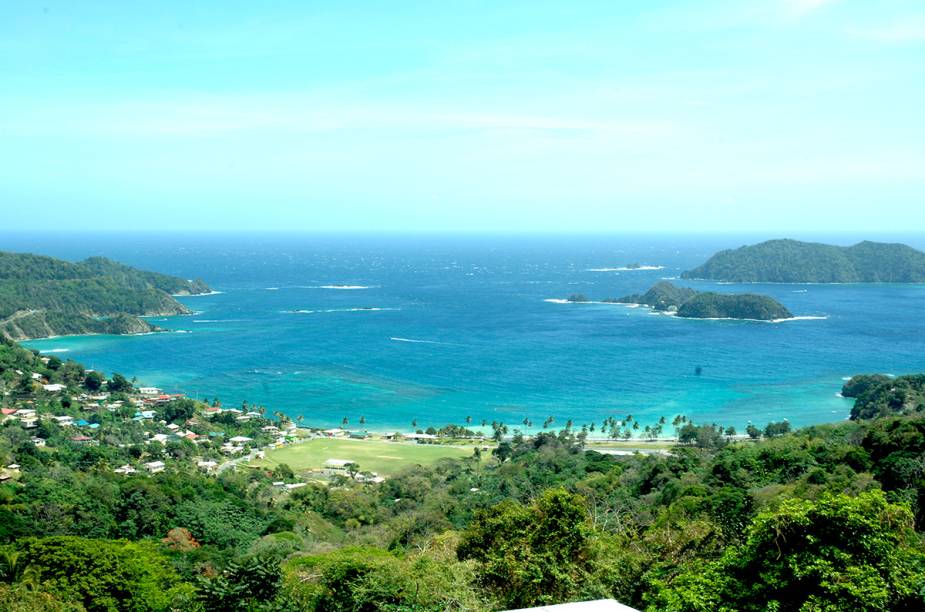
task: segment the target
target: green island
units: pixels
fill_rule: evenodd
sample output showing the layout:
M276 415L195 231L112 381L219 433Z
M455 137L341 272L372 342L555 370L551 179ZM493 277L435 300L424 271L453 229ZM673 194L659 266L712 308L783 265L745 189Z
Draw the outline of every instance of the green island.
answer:
M461 425L404 433L368 434L364 417L344 417L343 427L320 430L258 405L223 406L220 400L200 401L146 387L120 374L98 372L0 340L0 609L13 611L494 610L610 597L641 610L920 610L925 604L925 483L920 461L925 452L925 376L859 375L846 383L842 394L857 398L851 420L793 430L787 421L748 426L743 434L715 423L694 423L680 414L642 425L630 415L613 415L598 423L566 424L557 432L548 417L541 432L526 436L514 424L494 423L486 434Z
M75 263L49 257L30 254L0 252L0 335L17 340L76 334L134 334L158 331L157 327L139 317L186 314L191 311L175 299L173 295L196 295L211 292L210 288L201 280L189 281L153 272L141 271L101 257L94 257Z
M669 312L683 318L720 319L734 319L772 321L792 318L793 314L783 305L769 296L750 294L723 294L712 292L699 292L690 288L676 286L667 281L660 281L643 294L635 294L618 298L606 298L604 302L643 305L662 312Z
M786 239L780 239L718 252L702 265L682 274L682 278L737 282L802 283L925 283L925 253L903 244L865 241L849 247L844 247Z

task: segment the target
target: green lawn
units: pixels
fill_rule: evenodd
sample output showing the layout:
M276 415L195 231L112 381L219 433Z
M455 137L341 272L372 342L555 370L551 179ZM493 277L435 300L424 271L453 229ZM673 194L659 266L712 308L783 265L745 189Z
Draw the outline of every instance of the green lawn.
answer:
M472 456L472 450L436 445L424 445L374 440L324 439L314 439L267 452L265 459L251 461L249 465L260 467L272 467L284 462L296 472L316 468L322 468L325 461L329 459L340 459L351 460L359 464L360 470L376 472L384 476L395 474L407 466L416 464L427 466L445 457L459 458Z

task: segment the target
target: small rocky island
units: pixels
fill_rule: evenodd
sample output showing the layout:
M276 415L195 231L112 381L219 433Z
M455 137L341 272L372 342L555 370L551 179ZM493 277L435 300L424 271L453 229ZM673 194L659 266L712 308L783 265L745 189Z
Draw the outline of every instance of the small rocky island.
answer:
M190 314L190 310L173 297L180 295L199 295L212 291L202 280L186 280L158 273L139 270L102 257L94 257L76 263L33 254L0 252L0 335L14 341L62 335L91 334L134 334L160 331L157 327L139 317Z
M610 298L603 301L614 303L637 304L646 306L658 311L672 313L679 317L707 319L736 319L769 321L793 318L793 314L782 304L769 296L753 294L721 294L713 292L699 292L690 288L677 286L662 280L643 294L635 294L619 298Z

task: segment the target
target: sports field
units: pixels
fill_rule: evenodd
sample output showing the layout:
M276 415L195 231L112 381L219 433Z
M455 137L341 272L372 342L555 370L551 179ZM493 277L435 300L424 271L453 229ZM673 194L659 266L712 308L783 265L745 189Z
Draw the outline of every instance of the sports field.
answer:
M326 439L313 439L275 450L267 451L264 459L251 461L248 465L263 467L272 467L285 462L294 472L323 467L324 462L329 459L349 460L358 464L361 471L372 471L384 476L395 474L410 465L430 465L444 457L459 458L472 456L472 448L458 448L439 445L422 445L410 443L374 440Z

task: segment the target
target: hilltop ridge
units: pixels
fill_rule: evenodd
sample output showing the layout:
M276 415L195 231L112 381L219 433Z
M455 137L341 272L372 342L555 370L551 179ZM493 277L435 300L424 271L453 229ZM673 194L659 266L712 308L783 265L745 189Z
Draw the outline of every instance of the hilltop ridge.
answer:
M702 265L682 274L682 278L737 282L812 283L925 283L925 253L903 244L866 241L847 247L785 239L778 239L718 252Z

